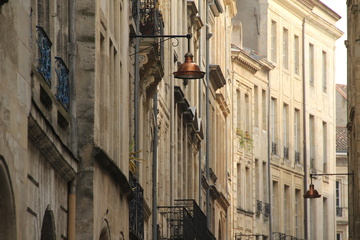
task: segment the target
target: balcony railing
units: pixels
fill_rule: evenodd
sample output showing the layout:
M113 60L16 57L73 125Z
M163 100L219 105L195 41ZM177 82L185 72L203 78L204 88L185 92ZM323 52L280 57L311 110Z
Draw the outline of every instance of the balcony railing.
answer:
M295 151L295 163L298 163L299 165L300 161L300 152Z
M298 238L294 236L288 235L284 233L278 232L274 232L272 233L273 237L272 239L275 240L303 240L305 239Z
M284 159L289 159L289 148L285 146L284 145L283 154Z
M259 215L263 212L263 202L259 200L256 200L256 214Z
M44 29L40 26L36 26L37 30L37 42L39 53L39 57L37 60L38 64L37 67L37 71L42 75L45 80L45 81L51 88L51 48L52 44Z
M336 207L336 216L341 217L343 216L343 208L341 207Z
M277 144L274 142L272 142L272 154L276 155L277 153Z
M129 215L130 235L130 239L133 240L140 240L144 239L144 206L143 189L136 179L132 177L130 177L130 183L131 187L133 190L134 194L134 198L130 201L129 208Z
M191 199L184 200L175 200L175 206L169 207L168 206L158 207L158 210L161 217L159 220L160 234L160 239L166 240L171 239L189 239L210 240L214 240L216 239L207 227L207 219L205 215L195 201Z
M69 71L66 65L63 60L59 57L55 57L56 61L55 63L56 65L55 71L56 71L58 78L58 82L56 98L62 105L66 110L69 110L70 95L69 92Z

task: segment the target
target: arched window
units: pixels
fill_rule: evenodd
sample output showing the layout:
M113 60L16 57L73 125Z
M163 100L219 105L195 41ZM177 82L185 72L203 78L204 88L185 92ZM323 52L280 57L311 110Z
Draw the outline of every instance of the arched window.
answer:
M108 220L103 220L99 240L111 240L110 233L109 225L107 221Z
M12 185L11 184L10 175L4 158L0 154L0 213L0 239L17 239L16 234L16 228L15 207L13 193Z
M53 215L53 211L47 209L45 212L42 225L41 234L41 240L54 240L56 239L55 228L55 224Z

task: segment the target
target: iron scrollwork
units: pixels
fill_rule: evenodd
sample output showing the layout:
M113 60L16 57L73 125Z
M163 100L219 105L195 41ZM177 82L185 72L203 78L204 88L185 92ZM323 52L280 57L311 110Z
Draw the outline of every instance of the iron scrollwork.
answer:
M66 110L69 110L69 101L70 103L69 95L70 97L69 90L69 71L66 65L63 60L59 57L55 57L56 61L55 60L56 65L56 69L55 70L57 74L58 78L57 94L56 95L57 100L61 103Z
M41 26L36 26L38 35L37 38L37 43L39 50L39 57L37 60L38 63L37 70L44 78L47 84L51 87L51 48L52 44L45 31Z

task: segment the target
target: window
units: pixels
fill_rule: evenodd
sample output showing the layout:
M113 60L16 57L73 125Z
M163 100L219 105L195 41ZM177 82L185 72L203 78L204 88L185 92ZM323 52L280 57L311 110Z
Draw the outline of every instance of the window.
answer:
M237 116L236 121L237 119L237 128L241 129L241 94L239 90L237 90L236 93L237 102L236 103L237 108L236 110Z
M310 43L309 46L309 84L312 86L314 86L314 77L315 73L314 58L314 45Z
M239 164L237 164L237 207L242 207L242 203L241 198L242 194L241 189L242 189L241 182L241 165Z
M337 216L341 217L342 216L341 199L341 184L340 180L337 180L336 183L336 216Z
M272 21L271 24L271 59L273 62L277 62L277 30L277 25L275 21Z
M250 131L250 117L251 119L250 112L250 99L248 94L245 94L245 131Z
M272 186L273 190L272 193L272 214L273 217L272 218L273 224L272 224L274 228L274 232L280 232L279 219L280 221L279 209L279 205L278 198L277 198L279 195L278 183L277 181L273 181Z
M309 122L309 128L310 134L309 132L310 142L310 168L315 169L315 164L314 160L315 156L315 147L314 149L315 143L315 127L314 116L312 115L310 115Z
M323 92L326 92L327 90L327 55L325 51L323 51L322 54L322 88Z
M325 122L323 122L323 172L327 173L327 166L328 168L327 163L327 123Z
M298 238L300 238L302 234L300 233L302 232L300 228L300 227L302 223L300 218L301 210L301 190L297 189L295 191L295 236Z
M246 204L246 210L248 211L252 211L252 184L250 170L247 166L245 169L246 179L246 190L245 194L246 194L245 198Z
M265 130L267 129L267 104L266 91L264 90L262 90L262 106L261 104L262 112L262 129Z
M289 234L291 230L290 218L291 214L290 199L290 188L288 185L284 185L284 203L283 207L284 221L284 229L286 234Z
M259 160L257 159L255 159L255 198L256 200L260 200L260 179L261 181L260 175Z
M263 196L262 200L266 202L268 201L266 201L268 198L268 193L267 191L268 187L267 170L267 164L268 163L264 162L262 164L262 179L263 177L262 181L263 195Z
M270 108L271 113L270 111L270 133L272 141L272 154L277 154L276 137L276 133L275 124L277 123L276 116L277 116L276 111L276 100L275 98L271 98L271 100L270 104L271 104Z
M323 238L324 240L328 240L328 222L329 224L328 217L328 203L327 198L324 197L323 200Z
M300 139L300 114L298 109L295 109L294 114L294 145L295 157L295 161L296 163L300 163L299 147Z
M288 29L284 28L283 29L283 67L286 69L288 69L288 60L289 62L288 53L288 45L289 47L288 43L289 41L288 38Z
M300 63L299 56L299 37L296 35L294 35L294 73L299 75L299 61Z
M256 86L254 86L254 123L257 128L259 125L259 101L258 97L259 97L258 91L258 87Z
M288 147L288 106L289 105L285 104L283 106L283 127L282 125L283 131L283 143L284 151L283 155L285 159L289 159L288 150L289 150Z

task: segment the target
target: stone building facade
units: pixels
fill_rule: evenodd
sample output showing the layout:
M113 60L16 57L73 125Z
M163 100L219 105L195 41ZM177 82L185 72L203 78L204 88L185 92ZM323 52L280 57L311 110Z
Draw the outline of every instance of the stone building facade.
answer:
M234 29L239 30L234 38L241 42L244 48L248 48L267 58L275 67L270 72L267 80L269 88L266 92L268 99L268 105L262 104L260 109L256 108L257 96L253 101L253 116L259 115L261 108L265 108L268 123L264 129L269 135L268 143L257 142L261 148L268 148L269 152L265 159L255 156L255 161L266 161L270 166L270 186L263 184L255 185L253 191L266 192L270 193L264 200L270 203L271 213L269 217L269 228L273 239L281 239L292 237L299 239L335 239L335 200L334 196L335 188L334 182L325 177L318 177L312 180L315 186L323 195L322 200L313 199L309 200L302 198L308 188L311 173L335 173L335 117L334 50L335 42L343 33L334 25L341 17L319 1L253 1L237 0L238 14L233 20ZM253 120L255 125L260 123L256 116ZM255 234L263 234L259 228ZM260 219L254 218L258 225ZM262 238L267 239L268 235ZM257 185L260 189L256 190Z
M358 126L359 118L359 103L358 105L359 98L357 91L359 88L358 81L359 83L358 68L359 64L358 59L359 59L358 33L359 20L358 19L359 13L357 1L347 1L347 34L348 40L345 41L347 49L347 98L348 102L347 109L347 126L348 147L349 151L348 158L348 172L353 173L352 182L348 189L349 197L349 239L353 240L360 238L360 211L359 198L360 200L359 189L360 184L359 177L359 155L358 150L360 145L358 140L359 132Z

